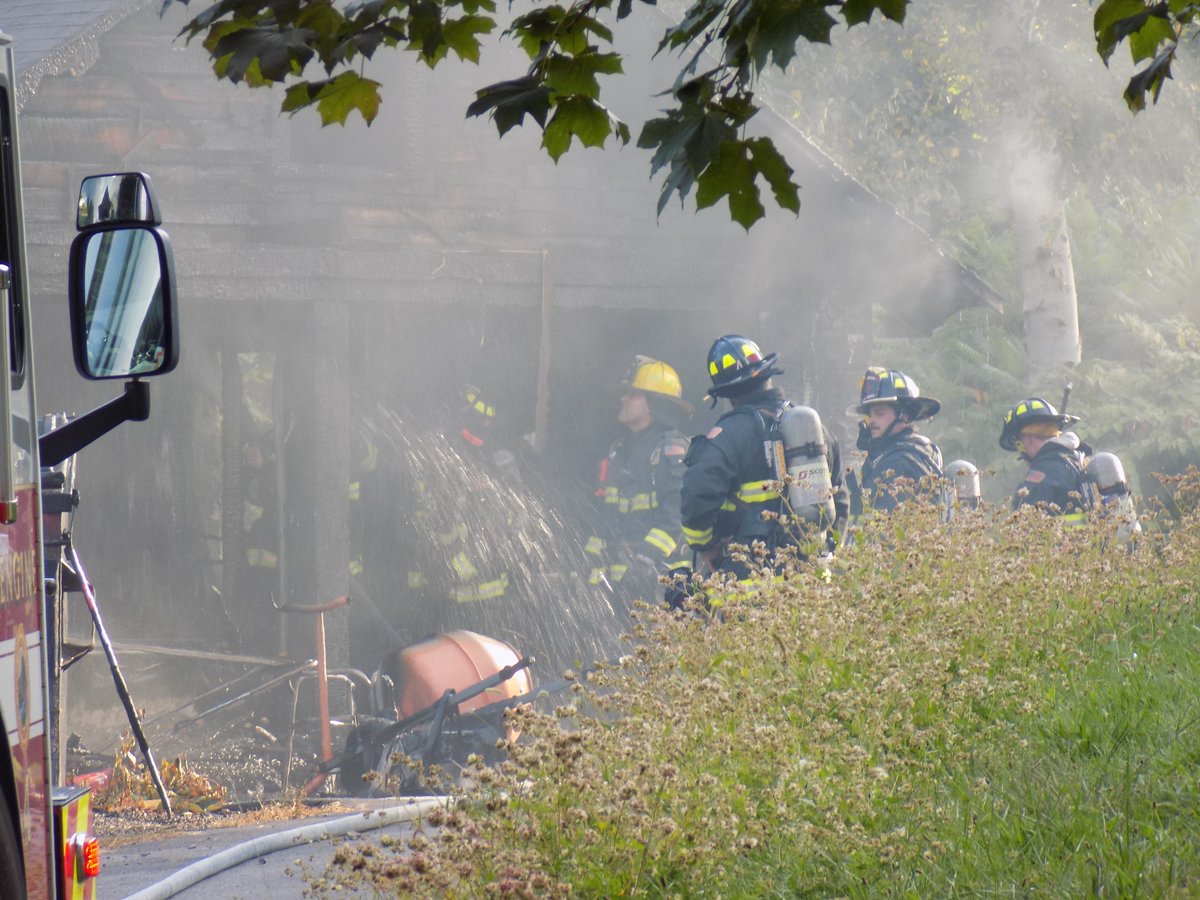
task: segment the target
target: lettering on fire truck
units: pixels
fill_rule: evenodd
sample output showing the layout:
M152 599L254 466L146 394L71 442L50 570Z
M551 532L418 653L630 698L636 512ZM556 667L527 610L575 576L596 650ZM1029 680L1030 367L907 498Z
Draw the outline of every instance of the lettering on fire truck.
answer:
M0 607L15 603L23 603L35 596L37 589L38 566L35 552L32 548L16 552L4 553L4 548L0 546Z

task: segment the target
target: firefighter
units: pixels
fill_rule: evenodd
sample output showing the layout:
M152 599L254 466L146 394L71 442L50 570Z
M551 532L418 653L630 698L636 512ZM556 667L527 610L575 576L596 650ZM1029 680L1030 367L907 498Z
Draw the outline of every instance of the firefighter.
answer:
M495 441L496 408L477 388L463 383L450 395L439 427L426 430L410 428L396 418L398 444L387 455L388 490L375 493L388 521L375 517L381 527L366 536L377 549L375 567L394 592L404 597L403 632L411 639L456 627L484 629L483 619L493 612L484 608L511 600L513 575L506 562L511 536L521 525L514 521L509 495L522 487L520 465L515 455Z
M1083 524L1091 504L1091 490L1086 478L1086 457L1090 450L1074 433L1062 430L1078 421L1078 417L1058 412L1052 404L1040 397L1032 397L1022 401L1005 413L999 444L1005 450L1015 452L1030 466L1014 497L1013 509L1028 505L1039 505L1068 524Z
M407 623L395 619L391 605L396 583L395 564L398 556L396 538L401 529L398 505L395 501L397 489L394 466L385 449L375 442L382 437L370 424L370 417L360 414L355 417L360 424L350 435L351 480L348 485L349 541L350 554L349 571L350 592L355 601L349 612L351 659L361 660L376 659L389 648L408 640L404 631Z
M777 354L764 355L756 343L743 336L730 334L718 338L709 350L708 365L712 385L708 393L715 404L718 398L728 399L732 407L705 436L694 438L688 451L681 501L683 530L688 543L715 570L734 572L740 580L752 575L749 563L732 559L726 549L731 543L749 546L761 540L769 551L799 543L791 520L783 515L785 506L780 490L769 482L779 482L783 476L764 449L778 441L779 418L794 407L772 383L772 376L782 372L775 367ZM839 444L824 426L820 426L823 462L832 490L835 529L841 531L848 513L849 497L844 483ZM791 510L798 518L801 511Z
M595 498L599 511L599 531L589 537L584 547L591 561L589 584L608 586L624 601L656 595L659 575L686 577L690 570L690 553L686 553L681 540L679 498L689 440L680 429L692 410L682 396L682 384L676 371L665 362L639 355L622 381L617 420L628 432L616 441L600 464Z
M862 378L859 403L848 408L847 415L861 417L856 447L867 453L861 472L857 493L864 494L874 510L892 511L901 500L913 495L914 488L931 475L939 481L943 475L941 450L932 441L914 430L914 423L931 418L940 410L941 403L932 397L922 396L915 381L900 371L870 366Z
M513 451L498 444L494 433L495 421L495 409L478 388L470 384L463 384L462 389L463 404L462 415L462 427L454 437L455 446L466 461L479 461L490 474L513 488L520 488L523 484L520 463Z
M278 567L279 528L276 475L276 461L267 439L269 435L260 440L252 440L243 447L241 472L243 484L243 534L247 567L262 578L257 579L263 587L262 593L279 601L275 571Z
M380 458L379 448L365 436L354 435L351 452L358 457L351 480L348 484L349 522L351 557L348 570L352 579L363 576L367 537L372 526L367 520L368 511L364 507L364 480L368 485L366 494L369 499L372 493L371 483L377 476Z
M451 510L438 510L451 515L440 517L440 526L434 528L433 537L449 558L452 580L447 596L458 605L503 600L511 587L511 574L496 545L499 538L487 533L501 523L508 533L515 529L510 510L495 502L495 492L501 484L515 490L522 487L519 464L513 452L498 445L494 439L496 409L474 385L465 384L460 388L461 405L453 427L443 435L463 463L461 495L467 502Z

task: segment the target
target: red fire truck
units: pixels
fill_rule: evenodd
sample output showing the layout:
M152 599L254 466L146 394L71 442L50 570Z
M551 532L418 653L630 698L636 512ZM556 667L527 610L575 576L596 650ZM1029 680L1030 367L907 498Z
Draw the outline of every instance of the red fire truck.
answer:
M90 834L87 790L55 786L51 752L56 716L51 715L48 688L58 657L44 574L43 473L122 422L147 418L150 407L146 377L167 373L177 363L178 339L172 255L149 178L137 172L84 178L75 215L78 233L71 246L68 284L72 343L78 372L88 379L121 379L126 382L122 396L39 436L26 269L12 40L0 32L0 307L0 358L10 377L0 379L0 727L7 737L0 750L0 898L90 898L99 866L98 847Z

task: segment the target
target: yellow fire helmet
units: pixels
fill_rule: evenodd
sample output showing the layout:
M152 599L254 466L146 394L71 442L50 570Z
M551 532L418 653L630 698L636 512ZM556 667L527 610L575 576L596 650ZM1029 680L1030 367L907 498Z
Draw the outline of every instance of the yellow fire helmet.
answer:
M643 355L637 355L633 365L621 383L622 387L662 396L690 414L692 406L682 399L682 386L681 381L675 369L666 363Z

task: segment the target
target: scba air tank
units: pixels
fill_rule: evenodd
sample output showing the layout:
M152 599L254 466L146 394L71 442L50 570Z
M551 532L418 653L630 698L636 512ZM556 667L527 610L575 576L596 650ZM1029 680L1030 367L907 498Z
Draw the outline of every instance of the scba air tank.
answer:
M786 470L791 482L788 488L788 500L793 515L821 527L828 527L833 523L835 514L831 473L828 465L824 431L819 415L813 408L802 406L789 406L781 412L779 419L779 435L784 448Z
M1093 455L1087 465L1088 472L1102 497L1115 496L1128 493L1125 473L1119 457L1110 452L1100 452Z
M1105 515L1115 517L1118 522L1118 538L1122 541L1127 541L1141 532L1141 528L1132 496L1128 488L1122 462L1116 454L1109 452L1100 452L1093 455L1088 462L1087 471L1098 492L1100 505Z
M970 461L959 459L948 464L944 469L948 482L946 496L947 506L950 511L956 508L975 509L979 507L981 498L980 479L978 468Z

